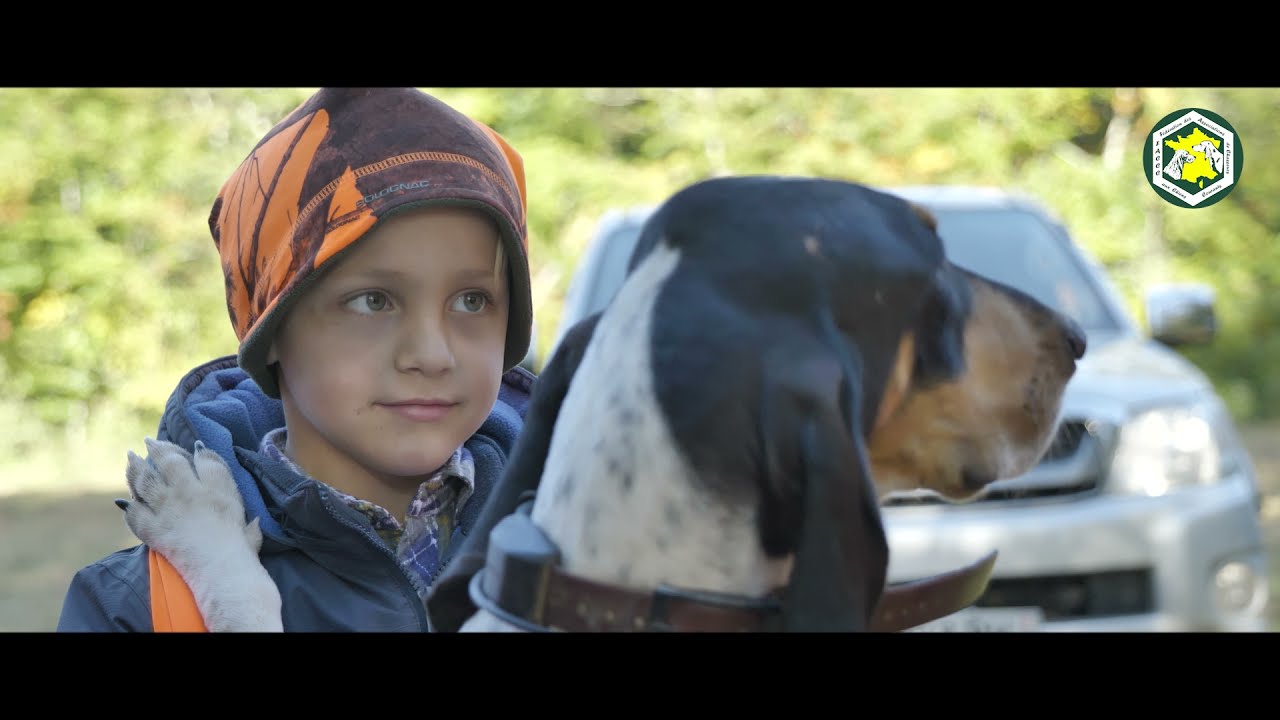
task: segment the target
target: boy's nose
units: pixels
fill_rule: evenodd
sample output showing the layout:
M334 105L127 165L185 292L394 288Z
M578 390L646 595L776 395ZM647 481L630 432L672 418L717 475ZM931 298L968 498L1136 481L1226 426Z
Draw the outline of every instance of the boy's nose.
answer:
M396 362L397 369L404 371L419 371L428 375L435 375L453 368L456 364L449 338L441 323L435 320L415 323L407 329L401 341Z

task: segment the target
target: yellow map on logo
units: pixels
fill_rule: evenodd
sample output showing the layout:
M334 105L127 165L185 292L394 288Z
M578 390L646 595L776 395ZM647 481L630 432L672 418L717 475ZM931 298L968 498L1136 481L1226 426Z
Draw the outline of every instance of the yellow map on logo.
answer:
M1207 135L1197 126L1188 136L1177 136L1177 140L1165 140L1165 145L1176 152L1163 171L1165 175L1193 183L1199 181L1200 188L1204 186L1204 179L1215 180L1223 169L1224 157L1220 150L1221 141Z

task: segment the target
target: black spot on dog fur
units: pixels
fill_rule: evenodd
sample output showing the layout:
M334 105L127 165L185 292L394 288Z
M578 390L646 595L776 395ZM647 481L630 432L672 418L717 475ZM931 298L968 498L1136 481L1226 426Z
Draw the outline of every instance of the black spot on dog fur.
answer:
M557 502L566 502L574 492L576 484L576 479L574 475L570 473L565 475L557 488L557 492L555 498Z
M598 543L594 540L598 536L595 528L599 515L599 509L595 502L587 505L584 511L582 530L582 535L586 542L585 551L589 557L594 558L598 556L599 550Z
M664 507L664 514L670 528L678 528L682 526L683 520L683 511L672 501L668 500Z

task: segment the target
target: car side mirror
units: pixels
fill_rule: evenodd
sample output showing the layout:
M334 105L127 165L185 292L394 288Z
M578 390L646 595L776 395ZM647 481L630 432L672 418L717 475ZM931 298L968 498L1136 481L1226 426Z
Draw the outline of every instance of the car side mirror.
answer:
M1214 309L1215 293L1212 287L1197 283L1157 285L1148 290L1145 297L1145 310L1149 332L1154 339L1171 347L1208 344L1215 338L1217 326L1216 314Z

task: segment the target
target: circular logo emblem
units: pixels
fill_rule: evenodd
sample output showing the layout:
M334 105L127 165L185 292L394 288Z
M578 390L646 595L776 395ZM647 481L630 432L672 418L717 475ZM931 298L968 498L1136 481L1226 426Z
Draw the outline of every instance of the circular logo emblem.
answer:
M1244 154L1241 139L1230 124L1218 114L1199 108L1185 108L1169 114L1157 122L1149 134L1144 147L1143 159L1146 178L1153 189L1161 198L1178 207L1197 208L1209 206L1225 198L1239 182L1244 164Z

